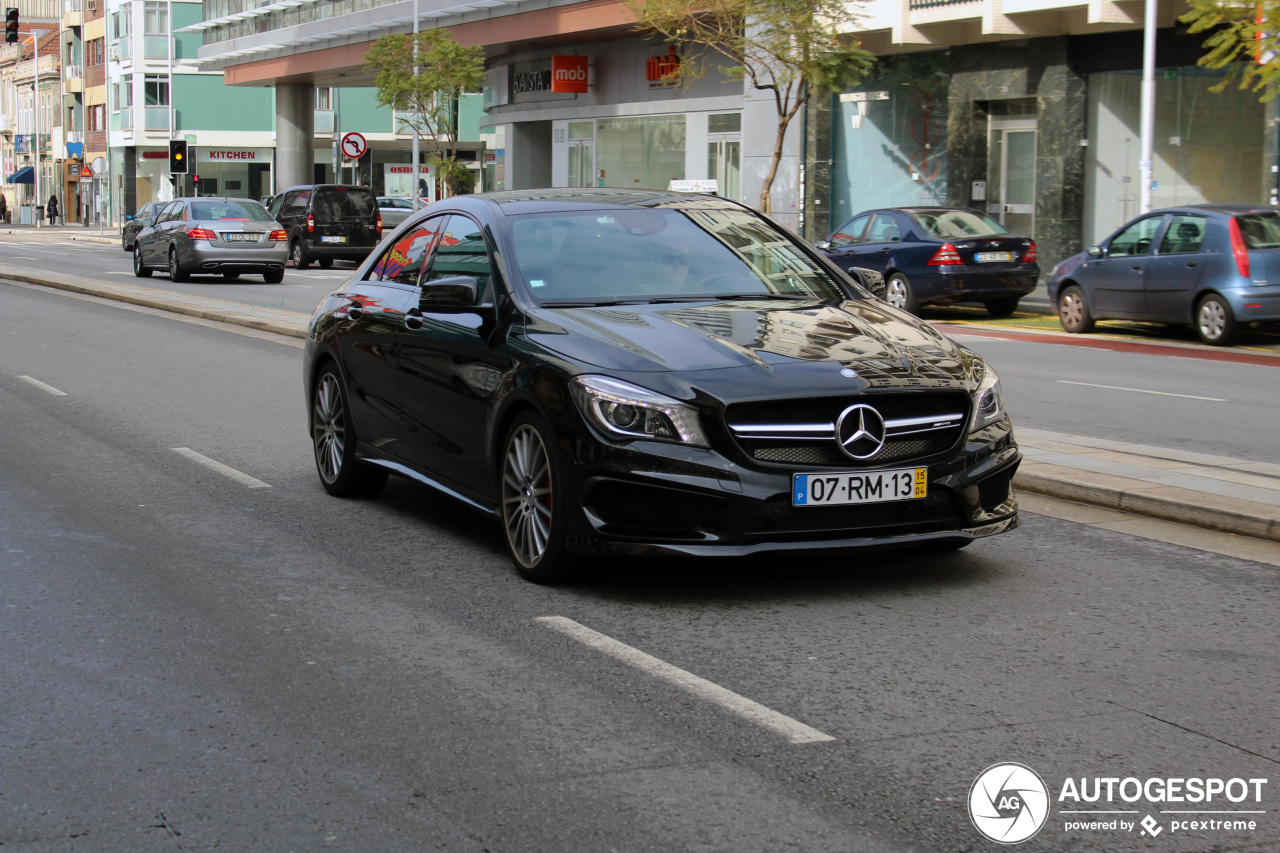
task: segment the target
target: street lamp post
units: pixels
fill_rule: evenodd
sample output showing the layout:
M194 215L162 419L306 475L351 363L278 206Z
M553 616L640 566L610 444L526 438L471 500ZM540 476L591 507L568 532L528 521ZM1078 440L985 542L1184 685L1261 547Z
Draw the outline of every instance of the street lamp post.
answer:
M1140 213L1145 214L1151 210L1152 204L1153 162L1154 152L1155 64L1157 8L1157 0L1145 0L1143 71L1141 95L1141 119L1140 124L1141 150L1139 167L1140 177Z
M33 36L33 100L32 123L33 133L34 189L35 203L32 211L38 214L41 195L41 175L39 125L39 96L38 43L40 38L49 31L36 29L31 31ZM37 230L41 228L42 217L35 215L35 226Z
M418 209L420 200L419 181L420 141L420 133L419 129L420 115L416 108L417 104L415 97L414 107L412 153L412 174L411 181L413 189L412 202L414 210ZM418 60L419 8L419 0L414 0L413 29L413 52L414 60L413 73L415 80L419 72Z

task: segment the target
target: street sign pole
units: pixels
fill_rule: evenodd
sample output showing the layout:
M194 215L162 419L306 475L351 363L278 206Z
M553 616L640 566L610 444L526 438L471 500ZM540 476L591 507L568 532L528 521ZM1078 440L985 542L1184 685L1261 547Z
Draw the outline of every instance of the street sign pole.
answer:
M33 208L36 229L40 230L42 217L38 216L41 197L41 178L39 119L39 74L38 63L39 59L38 46L39 39L48 31L36 29L32 30L33 38L33 108L32 112L33 124L33 131L34 191L35 201Z
M1140 177L1140 213L1145 214L1151 210L1152 204L1155 92L1156 86L1154 77L1156 44L1157 0L1145 0L1143 71L1141 93L1140 142L1141 150L1139 167Z
M413 188L412 201L413 209L417 210L420 202L419 179L420 145L419 132L420 114L416 108L416 97L414 103L412 153L412 176L411 181ZM418 41L420 13L419 8L419 0L414 0L413 25L413 54L414 58L413 75L416 81L419 72L418 59Z

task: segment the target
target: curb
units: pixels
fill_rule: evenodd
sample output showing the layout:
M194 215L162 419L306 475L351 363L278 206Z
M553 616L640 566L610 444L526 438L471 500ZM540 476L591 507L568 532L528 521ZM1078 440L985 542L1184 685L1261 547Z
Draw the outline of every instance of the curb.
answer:
M245 315L244 308L227 302L226 308L214 307L161 295L157 292L135 287L126 289L113 284L69 279L54 276L4 270L0 272L0 279L44 286L141 306L298 338L306 338L306 316L294 321L283 315L275 317L256 317Z
M1280 508L1256 502L1213 495L1214 505L1205 503L1206 495L1200 492L1024 459L1013 480L1015 488L1048 496L1166 520L1188 525L1261 539L1280 542Z

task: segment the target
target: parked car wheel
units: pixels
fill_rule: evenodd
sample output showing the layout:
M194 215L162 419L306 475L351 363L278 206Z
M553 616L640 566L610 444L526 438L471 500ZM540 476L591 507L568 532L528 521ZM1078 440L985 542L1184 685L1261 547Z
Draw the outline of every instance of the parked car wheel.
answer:
M135 245L133 251L133 270L136 277L145 278L152 276L152 271L143 265L140 248Z
M170 278L174 282L184 282L188 280L189 276L181 267L175 248L171 247L169 251L169 262L168 266Z
M548 583L566 579L572 574L571 556L565 549L566 514L559 504L569 495L553 501L554 492L562 481L560 460L549 429L535 413L527 412L517 417L507 435L502 466L502 510L505 539L510 554L520 575L531 582Z
M355 452L357 438L347 403L346 389L335 365L330 364L321 370L314 389L312 429L314 455L322 485L329 494L339 497L372 496L382 489L388 477L387 470L363 463L356 459Z
M122 248L124 252L128 253L132 252L134 247L122 236Z
M1088 333L1094 328L1094 321L1085 296L1080 287L1074 285L1067 288L1060 294L1058 302L1058 313L1060 322L1065 331L1072 333Z
M1009 297L998 299L986 300L983 304L990 315L994 317L1007 317L1013 314L1016 310L1021 297Z
M893 273L886 282L886 290L884 298L890 305L913 314L919 314L920 306L912 291L910 283L905 276L900 273Z
M282 282L284 275L284 269L279 270L269 270L264 272L263 275L264 282L274 284Z
M305 249L300 240L295 239L291 247L291 254L290 256L295 268L299 270L306 269L310 262Z
M1229 304L1218 294L1208 294L1200 302L1196 311L1196 327L1199 337L1204 343L1217 346L1230 346L1239 335L1239 325Z

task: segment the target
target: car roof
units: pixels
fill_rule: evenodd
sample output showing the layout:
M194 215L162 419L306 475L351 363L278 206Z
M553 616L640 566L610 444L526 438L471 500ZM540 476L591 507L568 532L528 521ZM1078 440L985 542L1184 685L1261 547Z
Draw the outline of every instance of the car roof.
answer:
M1186 209L1202 210L1227 214L1251 213L1260 212L1276 212L1276 209L1262 205L1237 203L1214 203L1210 204L1201 204L1189 205ZM1176 210L1176 208L1169 208L1169 210Z
M498 205L505 215L561 210L622 209L634 207L657 208L744 208L737 202L712 194L649 190L637 190L618 188L544 188L540 189L501 191L470 196Z

